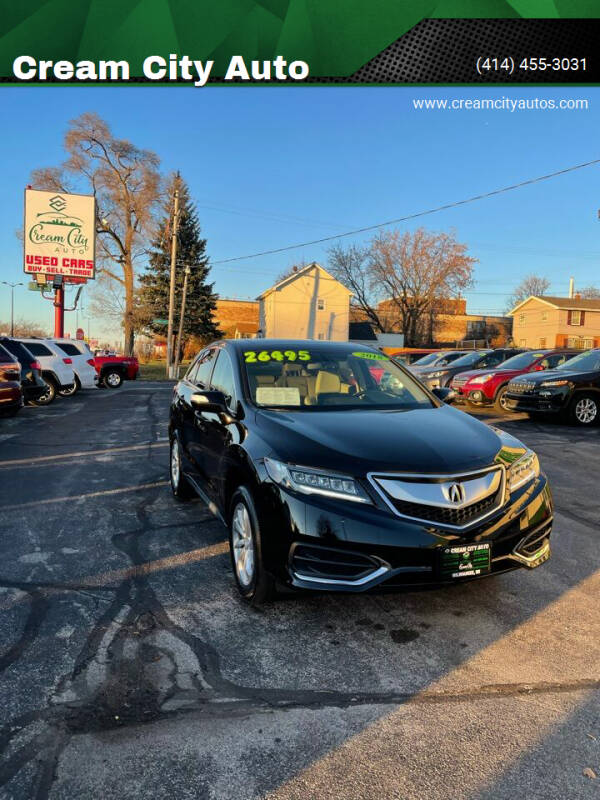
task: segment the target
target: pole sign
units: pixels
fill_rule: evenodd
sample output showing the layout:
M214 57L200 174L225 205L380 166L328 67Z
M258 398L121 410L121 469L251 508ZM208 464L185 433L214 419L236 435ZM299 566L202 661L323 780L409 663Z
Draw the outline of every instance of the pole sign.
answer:
M94 196L51 192L29 189L25 189L24 238L24 271L29 274L64 275L66 281L80 283L95 278L95 246L96 212Z

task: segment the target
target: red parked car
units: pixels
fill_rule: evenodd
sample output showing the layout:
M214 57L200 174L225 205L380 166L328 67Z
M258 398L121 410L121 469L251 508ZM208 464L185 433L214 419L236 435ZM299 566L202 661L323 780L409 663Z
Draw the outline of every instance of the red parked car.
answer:
M98 377L98 382L100 386L114 389L120 387L124 380L136 380L139 369L139 363L137 358L114 354L106 355L101 351L96 351L94 359L94 364Z
M0 413L6 416L13 416L19 412L23 405L23 394L21 386L21 369L20 364L15 357L0 345Z
M490 370L483 369L459 373L454 377L450 385L457 395L458 402L465 401L477 406L495 405L498 410L506 410L505 395L509 382L518 375L550 369L554 369L581 351L561 349L563 350L547 350L529 351L518 354L507 360L498 369Z

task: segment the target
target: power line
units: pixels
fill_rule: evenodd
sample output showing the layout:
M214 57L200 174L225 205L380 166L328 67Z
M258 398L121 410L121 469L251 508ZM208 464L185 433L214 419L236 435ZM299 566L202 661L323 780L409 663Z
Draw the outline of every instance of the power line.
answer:
M530 179L505 187L457 201L380 223L360 228L334 235L310 241L231 258L214 261L212 265L224 264L283 252L303 247L315 245L354 235L379 229L391 225L396 224L460 206L505 193L530 185L537 183L600 163L600 158L580 164L571 166L545 175Z

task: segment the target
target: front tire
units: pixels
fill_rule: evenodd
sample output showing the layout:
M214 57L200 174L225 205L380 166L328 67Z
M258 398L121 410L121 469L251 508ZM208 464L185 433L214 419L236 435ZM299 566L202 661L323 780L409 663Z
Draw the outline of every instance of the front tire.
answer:
M569 406L569 417L571 422L578 425L589 427L599 422L600 417L600 402L598 396L591 394L581 394L574 397Z
M195 493L192 486L187 480L183 472L182 463L181 447L178 440L175 436L170 443L170 482L173 495L179 500L188 500L194 497Z
M232 569L240 595L250 604L256 606L263 604L273 597L275 586L274 579L266 571L263 564L260 527L255 505L251 493L246 487L242 486L237 489L231 500L229 520L229 538Z
M123 381L121 373L114 371L109 371L104 375L103 379L103 383L106 388L115 389L120 387Z
M56 382L51 378L43 378L47 385L47 388L44 394L32 401L32 405L37 406L45 406L51 404L55 400L58 389Z
M59 389L58 394L62 397L67 397L75 395L80 389L81 385L76 375L74 381L73 386L68 389Z
M497 411L501 412L505 412L509 411L506 405L506 400L505 396L509 387L506 385L500 388L497 393L495 399L495 407Z

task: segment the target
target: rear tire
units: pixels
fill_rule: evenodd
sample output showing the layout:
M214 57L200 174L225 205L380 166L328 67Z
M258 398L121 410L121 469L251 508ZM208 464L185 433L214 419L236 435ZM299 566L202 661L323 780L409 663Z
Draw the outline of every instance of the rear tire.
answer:
M179 500L189 500L195 496L194 489L183 474L182 465L181 447L178 440L175 436L170 443L170 482L173 495Z
M275 593L275 580L266 571L263 564L260 527L255 505L251 493L247 487L241 486L234 493L231 501L229 519L229 538L232 569L238 590L244 600L255 607L271 600Z
M571 422L580 426L590 427L597 423L600 419L600 397L594 394L579 394L574 397L569 406L568 415Z
M68 389L59 389L58 394L62 397L67 397L75 395L81 388L81 385L76 375L75 380L73 386Z
M116 371L108 371L103 378L103 383L106 388L115 389L119 388L122 384L123 380L121 373Z
M56 382L51 378L44 378L48 388L44 394L35 400L32 400L32 405L37 406L45 406L51 404L55 400L58 389Z

